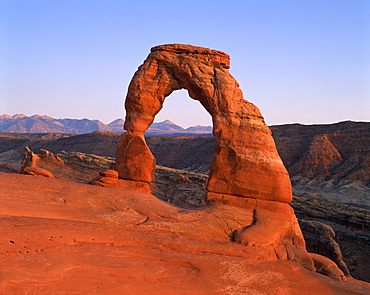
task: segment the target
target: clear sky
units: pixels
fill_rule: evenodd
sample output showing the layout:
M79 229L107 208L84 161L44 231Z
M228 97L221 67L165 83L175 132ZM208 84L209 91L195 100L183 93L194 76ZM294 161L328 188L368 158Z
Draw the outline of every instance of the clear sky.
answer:
M347 120L370 121L370 0L364 0L209 0L168 1L162 0L151 1L77 0L0 0L0 114L13 115L17 113L48 115L57 118L80 118L99 119L105 123L124 117L123 104L131 77L150 51L153 46L170 43L190 44L223 51L231 55L231 73L239 83L244 93L244 98L256 104L261 110L268 124L297 123L329 123ZM168 119L184 127L192 125L211 125L210 117L199 103L189 98L185 90L174 93L168 97L163 109L156 117L156 122Z

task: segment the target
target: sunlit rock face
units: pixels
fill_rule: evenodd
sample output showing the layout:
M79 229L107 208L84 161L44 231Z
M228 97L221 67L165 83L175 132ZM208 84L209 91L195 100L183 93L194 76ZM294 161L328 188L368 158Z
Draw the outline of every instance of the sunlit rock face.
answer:
M45 169L38 167L38 163L40 159L40 157L29 149L29 147L25 146L25 151L23 159L21 165L21 169L20 173L24 174L41 176L54 178L54 175L49 171ZM46 156L44 157L47 158L46 154L41 152L42 156ZM43 151L45 150L40 150Z
M126 132L121 135L119 141L117 149L116 158L115 168L119 173L120 178L131 180L149 182L154 182L155 159L149 148L146 143L143 132Z
M293 198L289 176L279 156L270 131L257 107L244 99L238 83L229 73L230 59L228 55L222 52L189 45L171 44L154 47L147 58L134 75L130 84L125 102L126 116L124 128L127 132L121 135L117 150L115 168L118 172L120 178L142 182L154 182L155 160L146 143L143 134L153 122L156 114L162 109L165 98L178 89L187 89L190 97L200 102L213 118L213 131L216 141L207 188L206 202L217 211L232 207L242 208L248 219L229 229L232 241L239 244L256 247L263 250L265 254L273 252L277 260L294 260L309 269L314 270L313 261L306 252L305 243L293 210L287 203Z
M243 94L238 83L231 75L228 70L230 66L230 57L226 53L201 47L177 44L170 44L153 47L150 54L134 75L129 86L125 104L126 112L126 120L124 128L128 132L122 135L121 142L117 152L117 159L116 168L121 178L152 182L154 168L152 156L144 140L139 148L144 152L138 154L130 145L135 142L126 138L144 138L140 136L153 123L156 114L162 109L165 98L175 90L182 89L187 89L190 97L200 102L213 118L213 132L216 142L207 190L210 192L273 201L290 202L292 197L290 181L286 170L278 154L270 131L257 107L253 104L243 99ZM133 166L128 164L131 160L141 164Z

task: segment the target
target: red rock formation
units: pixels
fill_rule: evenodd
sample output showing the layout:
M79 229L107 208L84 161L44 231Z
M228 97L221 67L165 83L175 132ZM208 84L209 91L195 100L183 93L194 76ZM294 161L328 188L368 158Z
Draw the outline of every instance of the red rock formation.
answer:
M152 174L154 167L151 154L143 143L140 148L146 152L139 156L127 138L135 135L138 139L152 123L156 114L161 110L165 98L175 90L186 88L190 97L199 101L211 115L213 120L213 133L216 139L216 145L208 185L208 191L219 193L259 199L283 202L290 202L292 197L290 181L286 170L278 154L270 131L257 107L251 103L243 99L243 94L238 83L229 73L230 60L228 55L222 52L189 45L171 44L154 47L148 57L135 74L130 84L125 104L126 112L125 129L129 132L122 136L117 152L117 170L122 178L144 181L152 181Z
M327 257L334 261L339 268L345 276L350 276L350 273L346 264L343 260L342 252L339 245L334 239L335 235L335 231L329 226L323 223L316 221L303 219L299 221L300 226L303 232L304 232L304 236L308 249L311 248L313 252Z
M121 178L130 180L152 182L155 167L154 158L146 144L143 134L152 123L156 114L161 110L165 98L175 90L183 88L187 89L190 97L199 101L211 115L213 120L213 132L216 142L207 188L208 192L207 201L217 206L224 203L244 209L248 219L232 228L231 236L234 242L249 246L270 247L279 260L294 260L304 265L307 269L314 270L313 262L306 251L303 237L292 209L287 203L291 201L292 194L289 176L277 152L271 133L257 107L244 99L238 83L229 73L229 56L222 52L189 45L172 44L154 47L142 66L141 65L131 81L125 103L126 113L125 128L127 132L121 136L117 151L115 168Z
M270 255L272 250L277 260L294 260L310 270L315 270L313 259L306 252L304 239L293 210L287 203L292 200L292 190L289 176L279 156L270 130L267 126L258 108L251 103L243 99L243 94L238 83L227 70L230 66L229 56L222 52L189 45L172 44L153 47L150 54L134 75L130 84L125 102L126 116L124 128L127 132L121 135L117 150L115 168L118 172L120 178L142 182L154 182L155 159L146 144L143 134L153 122L156 115L162 108L165 98L174 91L182 88L187 89L190 97L200 102L213 118L213 131L216 141L207 189L207 202L222 211L226 209L224 204L244 209L246 218L238 224L228 226L232 240L246 246L256 246L265 250L265 255ZM321 269L329 275L341 279L343 274L338 268L332 267L335 263L317 259Z
M99 175L105 177L118 178L118 172L116 170L108 169L100 172L99 171Z
M23 174L34 175L53 178L54 176L51 172L45 169L38 167L37 168L37 164L40 159L40 157L36 154L31 151L26 145L25 148L25 152L23 160L21 164L21 173Z
M115 168L119 173L120 177L125 179L132 180L148 182L154 182L155 159L145 141L144 136L142 132L132 132L128 131L128 132L122 134L118 144L116 157Z
M347 279L346 278L343 273L333 261L326 257L314 253L310 253L310 257L313 259L316 270L318 272L340 281L344 281Z
M99 176L91 180L89 183L94 185L101 186L111 186L116 185L116 184L118 181L118 173L116 170L108 169L107 170L101 171L99 172Z
M256 246L261 248L272 247L278 260L292 260L299 263L309 270L315 270L311 259L305 249L305 242L293 210L290 205L285 203L247 198L235 198L235 196L223 195L216 193L208 193L208 202L213 203L244 208L245 214L249 215L251 219L235 229L232 234L233 241L248 246Z

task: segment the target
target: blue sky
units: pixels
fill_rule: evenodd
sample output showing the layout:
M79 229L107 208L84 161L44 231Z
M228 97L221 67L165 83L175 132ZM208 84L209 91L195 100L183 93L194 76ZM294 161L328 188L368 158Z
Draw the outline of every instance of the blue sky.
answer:
M244 98L256 104L261 110L268 124L299 123L329 123L347 120L370 121L370 0L272 0L214 1L192 0L185 1L41 0L0 0L0 114L43 114L58 118L80 118L99 119L106 123L124 117L123 103L131 77L146 57L153 46L170 43L180 43L201 46L223 51L231 55L231 73L239 83L244 93ZM210 117L197 101L191 100L185 91L177 91L167 98L163 109L156 117L156 122L168 119L184 127L192 125L211 125Z

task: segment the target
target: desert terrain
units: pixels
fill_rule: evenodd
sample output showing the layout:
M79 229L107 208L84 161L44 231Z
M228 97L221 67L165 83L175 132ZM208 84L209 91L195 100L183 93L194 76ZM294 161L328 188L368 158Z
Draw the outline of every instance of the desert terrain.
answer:
M303 125L284 125L271 127L280 154L290 173L295 197L292 204L299 219L316 220L332 227L336 234L335 240L340 246L343 256L352 276L358 279L370 281L370 274L368 270L370 252L369 213L369 183L367 179L369 155L366 138L369 138L369 123L344 122L339 124L307 126ZM181 185L174 185L178 178L175 174L162 180L161 186L167 186L167 190L163 189L160 193L155 192L156 196L177 206L191 208L204 205L205 186L208 173L214 145L214 137L158 136L149 136L147 141L159 165L185 170L204 173L192 176L190 180ZM95 154L97 159L106 159L113 162L119 135L113 132L97 132L81 135L57 134L30 134L2 133L0 137L0 161L9 163L18 167L23 156L23 146L28 145L35 151L42 148L64 155L64 161L81 164L84 153ZM312 170L307 162L308 156L302 158L302 154L314 154L312 142L317 134L328 134L328 138L337 138L333 145L343 156L343 163L336 161L332 166L338 171L340 166L349 167L348 163L352 163L352 168L348 174L340 178L336 175L330 176L328 168L320 170ZM70 169L79 181L88 182L96 171L108 168L101 166L100 160L86 161L84 165L95 172L86 177L85 172L76 174L77 169ZM311 241L307 246L310 252L317 252L330 257L326 248ZM308 169L292 170L292 164L296 163ZM326 156L327 162L332 158ZM71 164L75 168L79 165ZM168 186L169 181L173 184Z
M144 62L135 73L129 85L125 102L126 115L123 133L118 137L113 133L94 132L86 135L40 134L13 136L6 134L2 135L0 199L4 232L2 236L3 256L0 291L12 294L100 293L131 294L370 294L370 284L352 277L351 272L358 278L367 277L367 247L360 248L369 240L368 207L369 175L368 123L344 122L327 126L302 126L298 124L271 128L277 138L273 137L258 107L244 99L239 84L229 72L230 56L224 52L185 44L166 44L153 47ZM212 116L214 141L210 138L176 136L167 138L145 138L145 133L150 127L168 95L178 89L186 89L192 98L198 100ZM347 265L337 236L356 252L355 259L363 260L361 265ZM113 144L97 146L98 139L107 136ZM208 150L212 156L211 166L201 160ZM82 153L81 146L94 147L90 154ZM104 153L111 151L112 147L116 148L115 159ZM179 156L182 170L174 170ZM149 145L158 147L159 153L151 152ZM348 236L356 235L357 248ZM181 142L190 140L191 144L181 148ZM53 150L62 146L70 150ZM313 219L319 215L324 222ZM354 140L349 145L348 138L352 136ZM174 163L169 165L165 163L167 159Z
M294 261L276 261L271 250L237 244L230 240L230 231L249 218L241 207L215 205L201 206L196 209L185 209L167 203L155 197L147 185L138 185L128 181L120 180L120 188L109 188L90 185L75 176L82 175L89 179L94 173L85 169L77 169L74 177L69 166L48 163L44 166L52 170L56 177L52 178L19 174L11 171L0 173L1 191L0 195L1 209L1 272L0 293L5 294L325 294L369 294L369 284L349 278L344 282L307 270Z
M272 294L314 294L324 292L328 294L366 294L370 291L366 283L349 278L343 282L307 270L294 261L275 261L266 257L265 250L240 245L231 241L230 234L235 224L239 224L247 217L241 208L206 204L204 200L207 175L158 166L156 172L156 184L151 186L134 184L129 181L120 180L120 185L115 188L93 186L87 183L102 170L109 168L114 161L113 157L92 155L79 152L63 152L59 154L64 163L44 161L39 165L55 174L54 178L18 174L23 153L21 146L28 143L59 149L82 149L94 146L99 153L107 152L117 139L117 134L97 132L91 134L76 136L14 134L2 137L12 148L17 141L20 149L3 152L1 170L1 201L3 230L2 241L2 271L1 292L5 294L144 294ZM326 202L302 196L293 198L292 206L300 220L313 220L323 222L335 228L337 240L352 276L367 279L367 253L369 221L366 209L357 209L351 212L350 206ZM181 146L200 139L192 138L151 137L147 141L160 151L160 142L173 146L171 152L179 157ZM301 223L309 251L323 254L330 257L322 236L312 235ZM101 142L101 151L98 145L93 146L92 142Z

